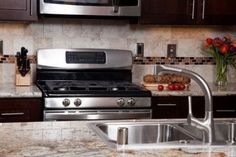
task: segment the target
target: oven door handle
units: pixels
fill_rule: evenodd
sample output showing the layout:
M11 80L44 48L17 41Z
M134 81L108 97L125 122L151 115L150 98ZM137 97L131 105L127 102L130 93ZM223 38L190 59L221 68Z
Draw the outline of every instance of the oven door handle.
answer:
M96 119L103 120L122 119L150 119L151 117L151 109L142 109L138 110L123 110L125 111L117 110L85 110L87 111L79 110L81 111L75 110L68 110L70 111L62 110L48 110L44 111L44 119L45 121L52 120L98 120Z

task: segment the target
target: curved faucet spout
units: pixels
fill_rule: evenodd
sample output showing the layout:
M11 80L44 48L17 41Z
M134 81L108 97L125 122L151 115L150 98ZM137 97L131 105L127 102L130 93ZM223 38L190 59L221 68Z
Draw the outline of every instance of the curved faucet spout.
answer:
M184 69L173 67L166 66L162 65L157 65L156 67L155 65L155 70L156 74L160 73L161 72L166 72L173 73L182 74L191 78L192 79L199 85L203 92L205 100L205 116L203 121L198 120L197 118L193 117L192 112L191 97L189 97L189 106L188 123L199 128L203 128L207 133L207 135L206 142L210 143L210 144L214 142L215 138L214 124L213 115L213 105L212 94L210 89L206 81L198 74L192 71Z

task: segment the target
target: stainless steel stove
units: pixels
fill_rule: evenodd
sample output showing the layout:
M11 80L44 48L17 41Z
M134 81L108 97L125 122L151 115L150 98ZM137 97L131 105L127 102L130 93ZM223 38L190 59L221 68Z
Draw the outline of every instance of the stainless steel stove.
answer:
M151 118L151 92L133 83L132 82L132 52L125 50L101 49L39 49L37 52L37 67L36 73L37 85L43 91L44 107L44 120L61 120L106 119L128 119Z

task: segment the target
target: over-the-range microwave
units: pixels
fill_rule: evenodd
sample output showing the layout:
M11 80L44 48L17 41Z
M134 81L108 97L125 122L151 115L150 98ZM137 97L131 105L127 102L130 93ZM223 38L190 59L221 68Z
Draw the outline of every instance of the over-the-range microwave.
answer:
M140 16L141 12L141 0L40 0L40 14L55 15L77 15L98 16L123 16L136 17Z

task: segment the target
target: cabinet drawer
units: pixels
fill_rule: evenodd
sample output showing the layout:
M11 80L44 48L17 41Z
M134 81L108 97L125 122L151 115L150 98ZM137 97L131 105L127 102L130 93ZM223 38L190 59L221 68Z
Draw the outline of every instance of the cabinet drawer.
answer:
M5 122L11 122L26 121L30 121L30 110L28 109L8 109L4 110L1 110L0 113L0 121Z
M0 121L3 122L18 122L37 121L42 121L43 119L43 113L41 99L34 98L36 99L26 98L22 99L18 98L8 99L9 98L5 99L0 99Z
M186 108L187 101L187 97L153 97L152 100L152 105L153 113L152 117L155 118L160 118L164 119L169 118L186 118L187 116L187 106Z
M232 118L236 117L236 106L234 102L236 101L236 96L224 96L226 97L221 96L217 96L213 98L213 102L214 106L213 107L214 113L214 117L218 118L222 117L227 118Z
M152 100L153 118L187 118L188 112L188 97L176 96L166 96L162 97L153 97ZM233 103L236 102L236 96L213 96L213 114L214 118L236 118L236 105ZM204 105L205 101L203 96L193 96L192 99L192 110L194 117L199 118L204 118L205 113L205 109Z

